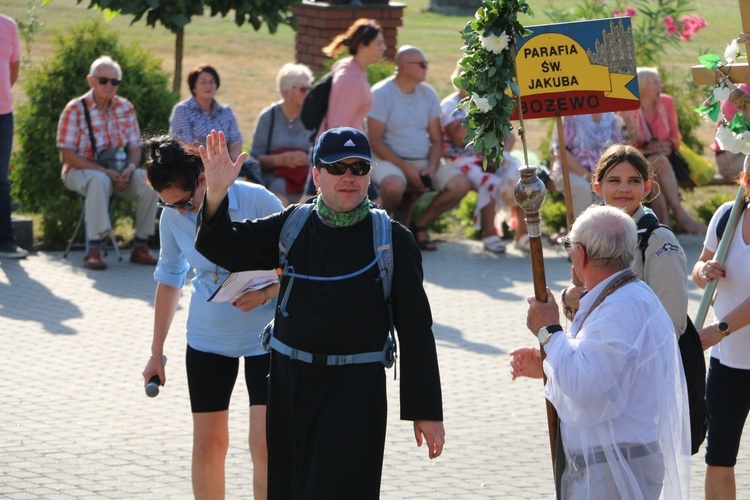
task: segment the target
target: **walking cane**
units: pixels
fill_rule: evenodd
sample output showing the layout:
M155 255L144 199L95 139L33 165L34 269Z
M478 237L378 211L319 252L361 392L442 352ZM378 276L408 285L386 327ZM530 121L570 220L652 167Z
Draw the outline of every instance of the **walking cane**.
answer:
M714 258L719 264L723 266L728 250L741 216L743 203L747 203L744 197L744 187L740 186L733 204L724 234L718 245ZM706 285L694 322L695 326L699 330L703 327L707 314L709 306L712 305L718 280L714 280L706 284ZM744 161L743 170L743 175L748 175L748 168L750 164L750 156L746 156Z

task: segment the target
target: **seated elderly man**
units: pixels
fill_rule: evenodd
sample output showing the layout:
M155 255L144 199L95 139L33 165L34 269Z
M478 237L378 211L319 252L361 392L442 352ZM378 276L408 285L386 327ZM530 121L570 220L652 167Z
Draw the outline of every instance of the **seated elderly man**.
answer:
M396 74L372 86L375 102L367 117L368 135L378 164L372 172L372 178L380 189L383 208L394 215L394 219L409 226L421 250L436 250L436 246L427 233L427 226L440 215L456 206L471 188L468 178L457 169L442 162L442 133L440 123L441 110L439 97L430 86L424 83L428 66L424 53L416 47L402 46L395 56ZM411 208L416 196L433 189L439 192L418 217L411 219Z
M645 498L688 498L690 459L690 424L685 381L671 319L652 290L629 269L637 247L636 225L624 211L608 206L591 206L577 219L564 243L571 256L573 267L588 291L580 300L580 306L567 335L560 325L558 307L550 292L546 303L530 297L527 325L538 338L546 354L543 369L548 378L544 394L558 412L566 465L559 485L562 499Z
M87 80L91 89L88 93L69 102L60 116L57 133L57 146L60 150L63 164L62 177L65 187L85 197L85 221L88 252L84 258L85 266L90 269L106 269L107 265L101 254L101 240L112 228L108 210L110 197L115 194L124 198L136 201L136 223L135 244L129 261L140 264L155 265L157 260L150 252L147 246L147 238L154 234L158 196L147 183L145 170L137 168L141 155L140 131L133 105L128 100L116 95L122 78L122 72L119 64L106 55L92 62ZM120 161L104 161L120 148L125 153Z

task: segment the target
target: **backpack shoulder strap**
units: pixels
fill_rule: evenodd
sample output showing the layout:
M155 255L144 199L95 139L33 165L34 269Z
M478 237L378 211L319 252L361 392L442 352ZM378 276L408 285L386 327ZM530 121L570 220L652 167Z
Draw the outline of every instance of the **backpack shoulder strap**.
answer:
M312 203L296 206L289 215L282 228L279 240L279 264L282 276L287 275L293 271L293 267L288 265L287 255L296 238L315 207ZM286 307L293 282L295 276L290 276L289 281L282 299L280 306L280 312L284 317L289 316Z
M648 213L640 219L637 224L638 242L638 247L641 252L642 262L645 267L645 255L651 234L659 227L663 227L667 229L672 230L668 225L660 224L656 216L650 213Z
M731 212L731 205L722 215L717 224L716 229L716 235L718 240L721 240L725 232ZM743 212L746 207L746 203L743 203L741 210Z
M373 241L375 253L378 257L379 277L383 287L384 296L388 312L389 324L389 336L387 344L390 346L390 355L386 364L388 368L394 364L397 356L397 347L395 339L395 332L391 293L392 291L393 270L394 264L392 242L392 222L387 212L371 204L372 221L373 229ZM396 377L396 372L394 368L394 380Z
M372 207L371 211L373 219L373 241L375 254L379 255L378 264L381 279L383 286L385 300L390 303L391 290L392 286L393 263L392 244L392 232L391 221L387 214L384 210Z
M314 204L310 203L308 204L300 205L294 208L285 222L282 228L279 241L280 259L280 265L285 267L288 252L305 223L315 208Z

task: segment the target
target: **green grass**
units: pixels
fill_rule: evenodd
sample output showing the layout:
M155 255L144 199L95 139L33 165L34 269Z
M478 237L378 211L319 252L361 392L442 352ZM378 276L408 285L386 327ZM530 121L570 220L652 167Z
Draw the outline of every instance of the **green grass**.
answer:
M256 118L261 109L279 98L275 88L275 74L283 64L294 60L294 32L284 25L272 36L264 26L257 33L248 25L237 27L231 18L209 17L208 13L202 17L196 17L186 28L181 96L185 98L189 94L184 80L190 67L206 62L215 66L221 75L222 84L217 97L220 102L230 104L235 112L247 147L251 143ZM398 32L398 43L414 45L423 48L431 63L427 81L443 97L451 92L450 74L461 55L462 42L459 32L473 16L438 15L427 11L429 0L401 0L405 4L403 25ZM697 64L697 55L707 52L722 53L727 43L741 31L738 2L734 0L716 0L710 3L696 2L694 11L707 18L708 26L689 42L668 50L663 59L663 65L675 82L687 77L690 66ZM31 49L32 64L39 64L51 53L54 34L64 32L71 24L88 18L101 17L99 12L85 8L87 1L78 6L75 0L53 0L50 4L37 10L39 22L45 23ZM171 73L174 66L174 35L161 26L150 28L143 21L130 25L131 17L123 16L110 21L109 26L119 34L123 43L138 43L162 59L164 68ZM526 25L544 24L549 22L542 11L549 7L565 8L574 4L574 0L554 1L530 2L537 16L524 21ZM528 149L537 152L546 130L545 121L529 119L526 124ZM28 6L26 0L4 0L2 12L18 20L24 20ZM704 188L682 194L690 210L715 193L713 189ZM25 68L21 68L20 82L13 88L18 103L25 101L23 88ZM707 144L711 142L713 131L711 124L703 124L697 134ZM730 193L736 190L730 187L719 189Z
M215 65L223 78L217 99L231 105L237 114L246 144L251 141L256 117L261 109L278 98L275 88L275 75L282 64L294 59L294 32L284 25L272 36L264 26L257 33L248 25L237 27L231 18L211 17L195 17L186 28L183 75L194 65L205 62ZM405 0L403 25L398 32L398 44L412 44L424 49L431 63L428 81L442 97L452 91L449 77L461 53L462 42L459 32L473 16L438 15L427 11L429 0ZM737 0L717 0L711 4L695 3L696 11L707 18L708 26L695 37L693 42L682 43L678 50L670 49L664 58L664 66L676 76L683 78L700 53L709 51L721 53L731 37L741 32ZM45 24L31 50L32 63L37 64L49 54L54 33L65 31L70 24L101 15L97 11L85 8L87 1L79 5L73 0L53 0L49 5L37 9L39 20ZM124 43L138 43L154 53L164 61L164 68L171 72L174 66L174 35L161 26L150 28L143 21L130 25L131 16L121 16L108 23ZM574 4L574 0L531 2L536 17L525 20L527 25L549 23L543 12L549 6L564 8ZM27 0L5 0L2 12L16 19L25 19ZM539 121L528 121L527 126L531 149L538 147L538 136L544 128ZM23 91L24 73L22 68L19 84L14 88L19 103L26 99ZM186 98L189 92L183 82L181 95Z

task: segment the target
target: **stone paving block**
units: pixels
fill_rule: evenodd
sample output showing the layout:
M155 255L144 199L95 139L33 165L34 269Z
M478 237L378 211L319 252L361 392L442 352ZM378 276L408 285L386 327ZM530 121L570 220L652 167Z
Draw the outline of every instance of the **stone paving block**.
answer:
M153 318L153 268L137 266L108 257L109 269L99 273L82 268L80 251L65 259L58 252L41 252L22 261L3 261L0 271L0 328L6 349L0 373L0 498L73 498L192 499L190 476L192 427L184 365L184 325L190 290L185 288L165 347L168 357L167 384L156 399L146 398L140 373L148 360ZM483 253L480 242L441 242L439 251L424 254L425 286L431 302L444 399L446 445L443 456L430 462L425 449L416 448L411 423L399 421L398 381L387 375L389 411L381 497L385 499L551 498L553 488L541 380L510 380L507 354L517 347L533 345L536 339L525 328L526 297L533 293L528 255L511 248L505 256ZM227 461L227 498L251 498L252 467L247 449L247 398L243 379L239 377L230 409L230 449ZM547 283L556 295L570 278L565 251L545 246ZM738 491L750 491L750 463L747 444L742 446L737 467ZM691 494L696 498L703 497L703 451L692 459ZM697 259L702 238L680 236L691 264ZM694 313L701 296L691 283L690 311Z

